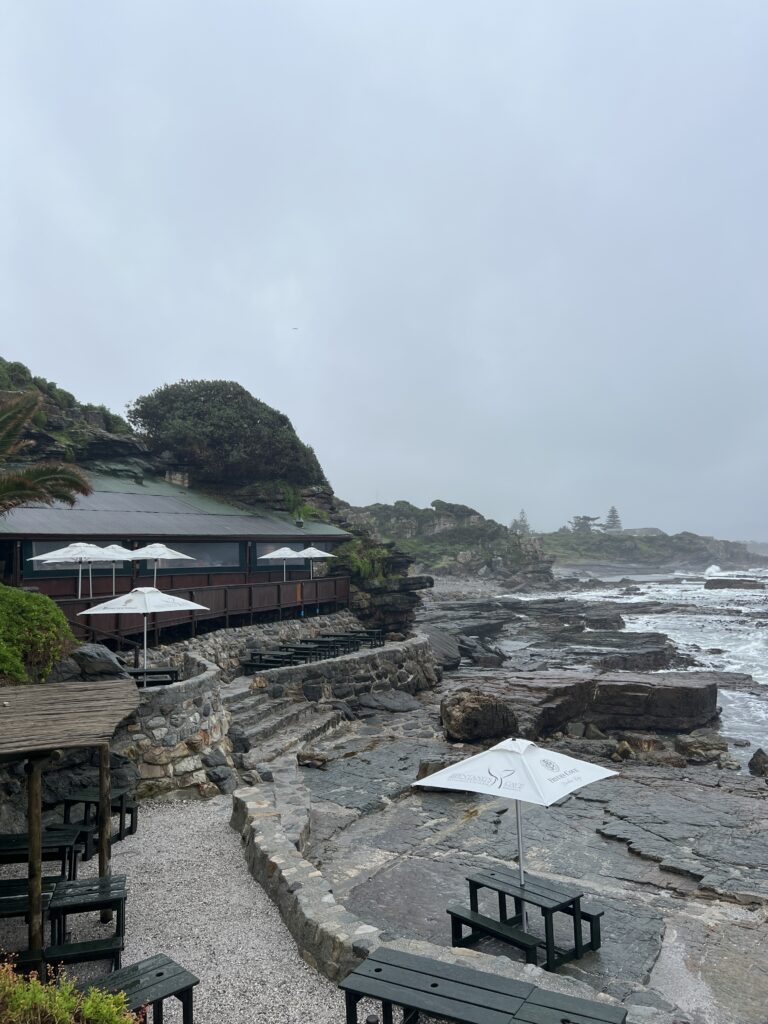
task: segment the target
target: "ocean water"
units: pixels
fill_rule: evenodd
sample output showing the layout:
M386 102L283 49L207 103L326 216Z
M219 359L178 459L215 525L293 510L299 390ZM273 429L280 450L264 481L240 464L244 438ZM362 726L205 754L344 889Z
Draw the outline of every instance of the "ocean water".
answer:
M720 690L721 731L729 737L749 739L753 749L759 745L768 751L768 590L704 590L705 575L680 576L672 582L663 582L657 577L633 576L633 583L640 588L641 594L624 595L614 587L573 593L581 599L595 601L610 600L626 606L622 613L628 630L661 632L669 636L679 649L695 658L700 668L748 673L765 689L765 696L756 697L744 692ZM693 606L690 610L650 614L633 614L632 606L649 600L671 605L683 603ZM750 576L768 584L768 574L764 570L729 575ZM749 747L742 755L737 747L731 751L741 762L749 759ZM708 575L727 575L713 571Z

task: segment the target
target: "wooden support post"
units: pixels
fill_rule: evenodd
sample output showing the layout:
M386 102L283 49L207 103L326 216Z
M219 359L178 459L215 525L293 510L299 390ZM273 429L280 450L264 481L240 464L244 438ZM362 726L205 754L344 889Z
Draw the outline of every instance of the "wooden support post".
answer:
M111 831L111 786L110 763L110 750L108 744L102 744L99 748L99 791L98 836L99 877L106 877L110 875ZM106 923L112 920L112 911L106 910L101 912L101 922Z
M42 759L32 759L27 762L26 769L28 776L28 842L29 846L28 879L29 907L28 942L30 951L42 951L44 946L42 902Z

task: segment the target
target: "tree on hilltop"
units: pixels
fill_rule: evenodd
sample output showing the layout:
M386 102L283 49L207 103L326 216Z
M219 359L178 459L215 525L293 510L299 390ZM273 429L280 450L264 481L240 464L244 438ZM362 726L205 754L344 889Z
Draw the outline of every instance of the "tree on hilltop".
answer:
M620 532L623 528L620 516L615 506L611 506L605 520L604 529L607 532Z
M569 524L571 531L575 533L590 533L594 531L594 526L599 520L599 516L594 517L583 515L573 517Z
M163 386L136 400L128 409L128 419L155 452L167 452L172 460L189 468L203 481L240 483L266 480L281 480L298 485L323 484L326 478L312 449L300 441L288 417L257 399L238 383L231 381L182 381Z
M521 509L519 515L510 523L510 531L520 536L530 536L531 530L525 509Z

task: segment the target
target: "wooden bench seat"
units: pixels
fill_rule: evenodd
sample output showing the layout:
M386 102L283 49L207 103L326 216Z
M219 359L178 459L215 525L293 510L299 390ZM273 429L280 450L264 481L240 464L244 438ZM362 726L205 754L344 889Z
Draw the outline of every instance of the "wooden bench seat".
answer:
M90 981L77 985L82 990L95 987L110 993L124 992L129 1009L134 1012L145 1006L153 1005L153 1021L159 1024L163 1019L163 1001L172 996L181 1001L183 1024L193 1024L193 988L199 983L199 979L165 955L159 954L128 966L94 982Z
M593 906L586 907L581 906L581 918L589 923L590 929L590 940L589 945L585 944L585 948L590 948L594 951L598 950L601 945L601 919L605 912ZM563 911L573 917L573 909L567 909Z
M119 969L124 945L123 936L113 936L109 938L76 943L65 943L46 947L42 952L29 950L11 954L13 956L15 968L25 972L31 970L38 970L41 959L55 971L61 965L107 960L111 961L112 969Z
M537 965L537 951L540 941L537 937L522 930L509 920L501 922L464 907L453 905L446 909L451 918L452 940L453 946L464 946L473 944L486 934L509 942L524 951L527 963ZM471 929L469 936L463 937L463 924Z

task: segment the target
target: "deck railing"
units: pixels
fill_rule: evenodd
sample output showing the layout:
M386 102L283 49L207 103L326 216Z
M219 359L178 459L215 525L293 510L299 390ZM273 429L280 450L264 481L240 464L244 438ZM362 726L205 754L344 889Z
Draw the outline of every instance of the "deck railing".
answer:
M148 623L149 630L189 624L193 633L197 622L220 618L226 627L232 618L240 623L270 612L297 614L306 609L313 613L319 609L331 611L349 604L349 578L340 576L294 581L277 581L266 583L247 583L213 586L193 586L163 591L204 606L208 610L172 612L149 616ZM123 636L137 635L143 631L143 619L141 615L98 615L98 622L91 622L88 616L78 617L78 613L104 602L105 596L95 598L54 598L78 637L89 636L93 632Z

